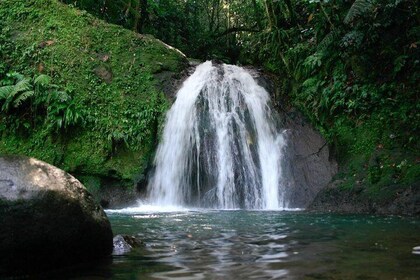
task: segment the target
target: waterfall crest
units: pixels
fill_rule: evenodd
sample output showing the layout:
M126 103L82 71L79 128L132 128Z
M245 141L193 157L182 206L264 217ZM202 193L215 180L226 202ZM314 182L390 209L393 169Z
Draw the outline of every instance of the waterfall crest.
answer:
M280 131L276 129L269 104L269 96L265 89L261 87L245 69L231 65L214 65L209 61L198 66L196 70L185 82L177 94L177 98L167 115L162 140L158 147L155 159L155 171L148 184L148 196L151 203L159 205L191 206L230 209L240 208L253 209L279 209L287 207L284 194L281 162L285 141Z

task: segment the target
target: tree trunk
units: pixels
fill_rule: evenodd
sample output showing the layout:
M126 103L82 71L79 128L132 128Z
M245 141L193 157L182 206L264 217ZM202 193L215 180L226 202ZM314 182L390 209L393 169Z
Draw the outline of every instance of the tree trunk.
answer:
M139 33L143 33L145 25L149 18L148 18L149 16L147 6L148 8L148 1L146 0L140 0L140 12L141 10L140 18Z
M138 32L139 28L140 18L140 0L135 0L134 13L134 18L133 31Z
M273 26L273 18L271 12L272 12L271 3L272 5L271 0L266 0L264 1L266 13L268 21L268 29L271 30L272 30Z
M288 8L290 15L290 22L293 27L296 23L296 17L293 6L291 0L286 0L285 2Z
M334 28L334 26L330 18L325 10L323 5L322 2L319 2L320 8L322 12L326 18L328 22L329 23L331 28Z
M256 0L252 0L254 11L255 16L256 18L257 26L260 31L263 30L263 27L261 22L262 16L261 14L257 3Z

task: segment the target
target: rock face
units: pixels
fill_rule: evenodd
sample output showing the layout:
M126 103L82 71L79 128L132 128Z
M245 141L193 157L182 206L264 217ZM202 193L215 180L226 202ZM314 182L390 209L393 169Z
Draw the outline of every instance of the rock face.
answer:
M319 192L315 199L308 208L309 211L318 212L353 213L359 213L382 214L387 215L391 214L396 215L411 215L416 216L420 215L420 182L418 182L409 187L404 190L394 191L392 196L391 196L385 200L374 200L365 193L365 189L362 187L346 190L339 187L341 182L339 179L330 183L326 188ZM390 186L391 192L396 186Z
M319 191L328 185L338 170L338 166L335 160L331 157L326 140L308 123L304 119L299 112L292 111L282 113L283 126L286 130L285 132L288 145L285 151L285 160L284 169L285 177L288 178L286 195L291 207L306 208L313 200Z
M64 266L111 255L113 244L112 240L113 236L109 222L102 208L93 201L92 197L78 180L69 174L47 163L32 158L11 156L13 157L0 157L0 275L22 273L26 273Z
M332 180L338 169L337 163L330 154L329 148L326 141L319 132L314 129L305 119L300 113L293 108L286 107L284 104L288 104L286 96L282 98L278 88L273 81L273 77L271 77L253 69L248 69L257 80L259 85L263 87L268 91L275 102L274 106L279 114L279 123L281 128L285 130L284 134L287 141L287 146L284 151L284 158L282 166L284 177L288 180L282 183L286 185L285 200L289 202L288 207L297 208L307 208L316 196L318 192L327 186Z

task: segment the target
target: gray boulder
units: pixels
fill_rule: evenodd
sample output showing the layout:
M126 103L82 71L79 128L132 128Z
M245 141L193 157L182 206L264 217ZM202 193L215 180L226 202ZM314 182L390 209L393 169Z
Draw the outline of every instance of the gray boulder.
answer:
M290 207L306 208L314 199L318 193L329 184L338 170L338 164L331 155L327 142L302 116L299 112L291 110L283 113L285 133L288 145L285 151L284 166L283 172L288 181L283 183L286 185L286 197Z
M117 235L113 238L113 255L118 256L128 254L134 248L136 248L144 246L144 244L141 240L134 236L126 235L119 235L121 234Z
M113 246L113 236L109 220L101 207L95 203L91 195L79 181L69 174L51 165L33 158L17 156L0 157L0 275L28 273L50 269L102 258L111 254Z

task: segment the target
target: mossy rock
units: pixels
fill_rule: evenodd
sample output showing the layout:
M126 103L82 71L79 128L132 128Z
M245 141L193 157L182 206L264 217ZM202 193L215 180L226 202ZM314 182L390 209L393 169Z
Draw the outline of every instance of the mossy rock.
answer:
M106 178L110 176L114 179L131 180L134 186L134 178L139 177L151 160L157 141L159 129L169 106L167 98L161 90L163 83L171 84L173 79L187 66L187 60L180 52L149 35L140 35L116 25L106 23L83 11L70 7L55 0L3 0L0 6L0 57L8 72L16 71L30 78L42 73L52 77L53 83L68 92L83 116L84 123L59 131L51 131L46 123L39 122L30 130L20 129L16 132L0 126L0 154L13 154L34 156L57 166L71 173ZM160 76L161 72L172 73L163 82ZM5 73L0 71L0 78Z

